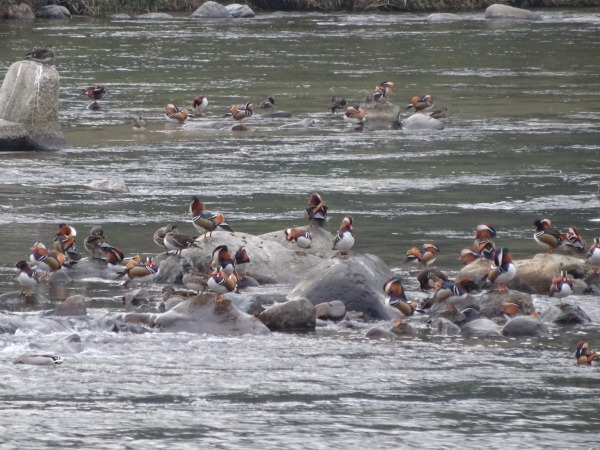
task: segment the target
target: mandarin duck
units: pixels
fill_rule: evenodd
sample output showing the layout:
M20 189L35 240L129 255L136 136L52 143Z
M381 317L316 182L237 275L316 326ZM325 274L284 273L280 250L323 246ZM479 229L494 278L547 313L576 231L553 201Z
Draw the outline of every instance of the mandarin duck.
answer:
M479 259L481 256L479 252L474 250L470 248L464 248L461 252L458 258L461 261L466 265L467 265Z
M132 281L141 283L142 288L146 282L147 283L151 282L159 274L159 268L149 256L144 263L129 264L125 269L122 275L119 278L126 275L127 279L122 284L122 286L126 286Z
M417 304L414 302L408 302L400 277L393 277L384 282L383 290L388 297L388 305L398 310L401 314L398 320L392 326L398 326L403 322L403 318L406 317L412 316L417 309Z
M478 241L476 247L478 252L480 256L487 260L493 260L496 251L496 247L494 243L491 239L487 239Z
M273 96L269 96L261 103L260 108L263 109L270 109L274 108L275 104L275 100Z
M183 110L179 108L173 104L168 104L163 108L164 114L165 119L170 123L183 124L186 120L188 116L188 110L184 108Z
M65 262L65 257L63 253L52 251L48 251L45 245L41 242L37 242L29 249L33 252L30 255L30 261L32 265L38 268L45 273L43 279L48 279L51 273L61 269Z
M429 116L433 118L443 122L447 122L449 118L449 113L447 108L443 106L443 108L437 110L430 113L429 112Z
M132 121L132 130L135 132L142 132L145 130L146 126L146 120L142 117L140 116Z
M508 290L507 284L514 279L516 272L516 267L513 263L508 248L502 248L495 251L494 261L494 265L487 274L487 278L492 284L497 283L497 290L501 292Z
M163 240L165 248L167 249L167 253L174 251L176 256L181 257L182 250L189 248L194 247L196 242L196 238L179 232L175 225L170 224L167 229Z
M365 120L365 111L358 105L354 105L356 106L351 106L346 109L343 117L346 122L357 127L363 127Z
M587 262L592 266L596 266L596 268L591 270L592 273L600 273L600 238L596 237L593 244L589 249L587 255Z
M208 105L208 99L204 96L196 96L192 102L192 108L194 112L194 116L196 117L200 117L204 115L204 111L205 111Z
M240 106L234 105L231 109L231 114L233 119L240 122L243 127L243 120L252 116L253 114L253 106L251 102L247 102L245 106Z
M537 219L534 223L535 226L534 239L539 245L546 249L549 254L553 253L554 249L555 249L560 245L561 241L560 233L556 230L550 228L552 222L548 219L545 218L541 219Z
M219 271L214 271L208 276L207 285L209 289L215 292L216 296L214 299L215 302L221 302L224 298L224 294L231 292L239 292L237 289L237 279L235 274L228 275L222 270L217 270Z
M414 108L415 112L421 112L426 109L430 108L434 105L434 101L430 95L425 95L421 97L416 96L412 98L411 103L407 105L406 110Z
M289 228L284 230L284 233L287 241L294 243L300 248L304 250L310 248L312 241L312 237L311 233L307 230L303 230L298 228Z
M195 268L191 268L191 269L185 272L182 277L182 282L187 288L199 293L204 290L207 286L208 276L202 273Z
M243 272L241 278L245 278L247 275L247 268L250 262L250 259L244 246L240 246L236 252L234 256L235 269L236 273Z
M321 227L326 223L327 217L328 206L322 202L321 196L317 193L313 193L309 198L307 207L305 208L304 215L305 219L309 220L310 224L316 226Z
M168 253L168 250L164 242L164 238L167 232L172 229L173 225L172 224L168 224L167 226L161 227L154 232L153 236L153 240L156 245L165 249L165 253Z
M79 255L77 245L75 238L77 234L75 228L68 225L64 223L58 225L59 229L54 239L54 241L59 243L61 248L62 252L68 256L70 260L79 260Z
M445 304L448 310L456 309L457 305L461 305L466 299L468 295L479 290L479 286L470 278L464 278L456 281L456 283L446 282L439 283L432 297L426 300L422 305L423 309L430 309L437 305Z
M375 91L371 96L374 101L377 102L385 101L387 97L391 96L394 90L394 82L384 81L380 85L375 87Z
M219 245L213 250L212 255L212 265L217 271L221 270L228 276L234 273L235 269L235 260L233 255L229 251L227 245Z
M347 257L349 255L349 251L353 246L355 242L355 238L353 232L353 219L351 215L345 216L340 225L337 235L334 237L333 242L332 250L338 250L338 256L341 258Z
M84 242L84 246L87 251L91 253L93 260L98 255L97 259L100 259L101 250L100 245L107 242L107 239L101 226L92 226L89 236L85 238Z
M40 62L44 63L48 62L54 58L55 54L51 45L46 45L46 46L34 50L30 52L25 55L25 59L28 59L36 62Z
M444 282L448 282L449 280L448 276L444 273L438 270L434 269L425 269L420 272L417 276L417 281L419 282L420 288L423 292L434 289L439 285L437 284Z
M192 224L199 232L205 232L204 237L211 237L213 232L218 228L225 231L234 232L230 226L225 220L224 216L220 214L213 214L205 211L205 207L204 203L200 201L198 197L194 196L191 201L189 207L192 218Z
M31 268L27 262L22 260L16 263L16 267L18 270L17 276L17 280L21 286L21 291L20 289L19 295L24 295L27 297L31 297L33 294L33 289L37 286L39 281L39 277L37 273Z
M102 99L106 92L105 87L100 84L95 84L97 85L84 88L81 95L85 95L89 98L95 100L92 104L88 106L88 109L93 109L93 110L101 108L97 102L98 100Z
M421 269L425 269L429 265L434 263L440 250L435 244L431 243L427 243L422 246L421 250L415 247L411 249L406 252L406 258L405 262L414 262L420 265Z
M109 270L121 276L127 268L141 263L139 255L135 255L130 257L125 257L123 252L107 243L100 244L100 249L104 254Z
M332 95L331 101L329 105L329 109L331 113L335 113L337 110L341 110L342 108L346 107L347 103L346 99L342 97L339 97L334 95L333 97Z
M553 278L552 283L549 290L549 296L559 298L561 308L563 305L562 300L573 293L574 289L574 284L572 279L568 278L566 271L561 271L560 276Z
M577 365L591 365L593 361L599 358L597 352L590 350L587 342L583 341L578 341L575 356Z
M579 253L581 253L585 250L586 244L581 236L577 227L572 226L565 232L560 232L560 244L572 249Z

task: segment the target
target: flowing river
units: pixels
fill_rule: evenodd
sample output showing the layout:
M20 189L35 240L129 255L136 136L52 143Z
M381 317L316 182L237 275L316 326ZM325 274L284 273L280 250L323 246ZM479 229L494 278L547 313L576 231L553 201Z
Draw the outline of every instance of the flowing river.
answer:
M255 19L207 22L180 17L157 21L74 18L70 21L0 22L0 74L34 48L53 43L57 56L53 62L61 75L60 122L71 148L49 153L0 153L0 294L17 290L15 262L26 258L34 241L50 242L62 221L75 226L81 243L93 225L102 225L111 243L126 252L152 255L161 251L151 239L156 229L172 221L186 234L194 234L187 208L192 194L201 197L210 209L224 213L235 230L258 235L305 223L301 215L311 192L319 192L331 210L327 230L334 231L345 214L354 215L355 252L376 254L407 281L408 292L419 289L404 256L408 249L433 240L442 248L436 266L454 276L460 268L459 250L472 244L475 225L488 222L498 230L497 244L508 248L515 259L527 259L542 251L533 239L533 220L547 216L558 229L577 225L588 244L600 236L598 187L600 156L600 10L545 10L541 22L490 22L481 13L461 14L457 22L430 22L424 14L260 14ZM591 324L573 327L551 326L551 338L531 339L444 337L428 332L424 316L407 319L420 330L418 338L376 342L363 337L374 324L352 323L351 327L319 322L316 333L227 338L181 333L117 333L76 320L45 326L38 314L49 305L2 305L24 323L16 334L0 334L0 360L5 363L0 388L0 445L4 448L218 448L353 449L376 448L598 448L600 376L597 368L574 366L575 343L582 338L600 347L600 305L596 295L570 297L593 319ZM327 108L333 94L358 104L382 81L394 81L395 90L389 101L403 111L413 96L431 94L436 108L447 107L451 117L443 131L367 130L355 132ZM91 318L122 310L123 288L105 279L38 287L54 302L76 293L85 295ZM209 98L206 116L181 126L166 123L162 108L170 102L186 108L198 94ZM66 360L60 367L12 365L16 357L26 352L57 352ZM256 114L245 122L248 131L232 131L233 121L223 114L251 100ZM99 111L90 110L82 88L101 82L107 90ZM275 98L275 111L292 113L292 118L272 119L258 106L269 94ZM128 193L100 191L92 186L104 180L125 181ZM318 120L316 126L306 129L279 128L308 117ZM149 122L145 133L133 133L130 122L139 115ZM539 294L533 300L540 310L555 301ZM281 286L266 285L265 295L281 293ZM65 342L75 332L82 342ZM215 128L198 125L213 120Z

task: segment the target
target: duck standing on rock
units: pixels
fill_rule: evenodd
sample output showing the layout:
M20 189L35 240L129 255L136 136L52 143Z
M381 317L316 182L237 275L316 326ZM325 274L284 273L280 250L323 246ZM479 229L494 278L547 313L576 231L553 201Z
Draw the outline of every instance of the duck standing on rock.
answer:
M322 202L321 196L317 193L313 193L308 200L308 204L304 212L304 217L309 221L311 226L321 227L326 223L327 217L328 206Z
M151 282L159 273L159 267L148 257L144 263L133 264L126 267L124 271L121 276L125 276L129 278L122 283L123 286L127 286L130 281L140 282L142 287L147 283Z
M89 253L90 251L93 260L97 254L97 259L100 259L101 251L100 244L107 243L107 239L101 226L92 226L89 236L85 238L84 242L84 246Z
M21 291L20 289L19 295L24 295L27 297L31 297L33 294L33 289L37 286L39 281L39 277L37 273L32 269L26 261L20 261L16 263L17 270L18 268L17 280L21 286Z
M587 342L583 341L578 341L575 356L577 365L592 365L592 361L599 359L597 352L594 350L590 350Z
M336 236L334 237L332 250L338 250L338 257L343 258L349 256L349 251L353 246L355 242L355 238L353 232L353 219L351 215L345 216L340 225L339 230Z
M244 106L240 106L234 105L231 109L231 114L233 119L240 122L240 126L243 127L243 120L247 118L252 117L253 113L253 106L251 102L247 102Z
M560 307L564 306L562 300L572 294L574 289L574 285L573 280L569 279L566 271L562 271L559 277L555 277L552 281L549 291L549 296L559 298L560 303Z
M105 87L100 84L95 84L97 85L84 88L81 95L85 95L89 98L94 100L92 104L88 106L88 110L89 109L95 110L100 109L100 105L96 102L101 99L106 93Z
M304 250L310 248L312 243L312 236L309 231L296 228L289 228L284 230L284 232L287 241L295 243L298 247Z
M241 278L247 278L247 268L250 262L249 256L244 246L240 246L234 255L235 271L239 276ZM243 275L239 275L240 272L243 272Z
M207 285L209 289L213 291L216 295L214 299L215 302L222 302L224 298L224 294L231 292L238 292L237 287L237 279L234 274L230 275L225 274L223 270L219 270L211 273L208 278Z
M212 232L219 228L226 231L233 232L232 228L230 226L225 220L224 216L220 214L214 214L206 212L204 203L200 201L198 197L193 196L189 208L190 212L192 215L192 224L199 232L205 232L205 238L212 236Z
M394 83L389 81L385 81L379 84L381 85L375 87L375 92L370 96L374 101L379 103L386 102L387 98L391 96L394 90Z
M174 251L176 256L181 257L181 254L184 249L190 248L195 246L196 238L179 232L176 225L170 224L166 231L163 241L168 254L170 251Z
M596 237L592 246L589 248L587 256L587 261L592 268L589 270L593 273L600 273L600 238ZM595 269L593 268L595 265Z
M388 304L392 307L396 308L402 314L399 318L392 326L398 326L403 322L403 318L406 317L412 316L417 309L418 305L414 302L408 302L400 277L394 277L387 280L384 284L383 288L385 293L388 297Z
M208 105L208 99L204 96L196 96L192 102L192 108L194 112L194 116L196 117L200 117L204 116L204 113Z
M500 293L508 290L507 284L514 279L517 271L516 267L512 261L508 248L501 248L495 252L494 261L494 265L487 274L487 278L492 284L497 283L497 289Z
M426 109L433 107L434 103L432 96L428 94L421 97L416 96L412 98L411 103L407 105L406 110L413 109L417 112L422 112Z
M414 262L420 265L421 269L425 269L429 265L433 264L437 258L437 256L440 251L439 247L432 243L427 243L422 246L421 250L415 247L411 249L406 252L406 258L405 262Z
M586 244L581 236L578 227L572 226L565 232L560 233L560 244L573 250L577 253L581 253L585 251Z
M537 219L534 223L535 229L534 236L534 240L541 246L546 249L548 254L552 254L555 249L560 245L561 240L560 233L556 230L551 229L551 220L544 218L542 219Z
M46 274L42 278L46 280L50 277L50 272L54 272L61 269L65 262L65 255L59 252L48 251L45 245L40 242L36 242L30 249L32 252L30 256L30 261L32 265L38 268Z
M422 305L422 309L430 309L439 304L445 304L447 309L450 310L456 309L457 305L461 308L466 305L462 304L470 293L478 291L480 287L470 278L464 278L456 281L456 283L447 282L443 282L438 285L432 297L426 300Z
M59 243L61 248L62 252L68 256L71 261L77 261L79 258L78 248L75 239L77 233L74 227L72 227L64 223L59 224L59 229L54 239L54 241Z
M235 271L235 261L233 255L229 251L227 245L219 245L213 250L212 255L212 266L216 268L216 270L221 270L228 276L232 275Z

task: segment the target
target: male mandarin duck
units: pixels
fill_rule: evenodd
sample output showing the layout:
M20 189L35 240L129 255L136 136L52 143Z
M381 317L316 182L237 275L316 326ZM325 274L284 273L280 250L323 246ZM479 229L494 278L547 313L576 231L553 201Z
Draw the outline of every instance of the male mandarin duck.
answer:
M421 291L425 292L426 291L434 289L441 283L449 281L448 276L444 273L438 270L434 269L425 269L420 272L417 276Z
M263 109L269 109L274 108L275 104L275 100L273 96L269 96L261 103L260 108Z
M555 277L552 281L549 291L549 296L559 298L561 308L563 305L562 300L573 293L574 288L574 284L572 280L567 276L567 271L561 271L560 277Z
M350 250L353 246L355 242L355 238L353 232L353 219L351 215L347 215L342 221L339 227L339 231L335 237L334 236L332 250L338 250L338 256L342 258L348 256Z
M478 252L480 256L487 260L493 260L496 251L496 247L494 243L491 239L487 239L478 241L476 247Z
M592 246L589 248L587 256L587 262L592 266L596 266L596 268L591 270L592 273L600 273L600 238L596 237Z
M231 109L231 114L233 119L240 122L240 124L243 124L243 120L252 116L253 114L253 106L251 102L247 102L245 106L240 106L234 105Z
M541 219L537 219L534 223L535 226L534 239L539 245L546 249L547 249L547 253L551 254L560 244L561 240L559 232L550 228L552 222L548 219L545 218Z
M229 251L227 245L219 245L214 249L212 253L213 265L217 270L221 270L228 276L234 273L235 269L235 260L233 255Z
M560 232L560 244L573 249L578 252L583 252L586 246L585 242L581 236L577 227L572 226L565 232Z
M38 268L45 273L43 279L48 279L50 275L50 272L54 272L61 269L65 262L65 257L63 253L52 251L48 251L46 247L43 243L37 242L29 249L32 251L30 258L32 265Z
M200 201L198 197L194 196L189 206L190 211L192 215L192 223L197 230L201 232L205 232L205 238L212 236L212 232L219 228L226 231L233 232L232 228L230 226L225 220L224 216L220 214L214 214L206 212L204 203Z
M388 305L397 309L402 314L396 322L394 322L393 326L398 326L403 322L403 318L413 315L417 308L417 304L414 302L409 302L406 297L405 291L400 278L398 277L394 277L387 280L384 284L383 289L388 298Z
M497 234L496 230L491 226L487 224L481 224L476 227L475 232L475 237L476 241L490 239L496 238Z
M513 263L508 248L501 248L495 252L494 260L495 266L488 272L487 277L490 282L497 284L498 291L502 292L508 290L507 284L514 279L516 272L516 267Z
M311 247L312 240L312 236L309 231L296 228L290 228L283 230L286 237L286 240L294 243L302 249L306 249Z
M179 108L173 104L169 104L163 108L165 118L168 122L180 124L183 124L186 120L188 116L188 110L184 108L183 110Z
M326 223L327 217L328 206L322 202L321 196L317 193L313 193L308 200L308 204L304 212L304 217L311 223L309 224L321 227Z
M412 98L411 103L407 106L406 110L413 108L415 109L415 112L421 112L426 109L430 108L435 104L431 96L432 95L425 95L421 97L416 96Z
M81 95L85 95L89 98L95 101L87 108L92 109L100 109L100 105L96 102L101 99L106 93L105 88L99 84L95 84L97 85L84 88Z
M31 297L33 293L33 290L37 285L39 281L39 277L37 273L32 269L26 261L20 261L16 263L17 270L18 268L17 280L21 286L21 289L19 295L24 295L27 297Z
M330 113L334 113L338 110L342 110L341 109L347 106L347 102L345 98L334 95L331 100L330 104L329 105L329 110L332 112Z
M129 278L122 283L123 286L127 286L130 281L133 281L141 283L141 286L152 281L159 273L159 267L148 257L144 263L140 263L128 265L121 276L125 276Z
M356 106L351 106L346 109L343 117L345 121L351 124L361 126L364 124L365 118L365 111L358 105L354 105Z
M460 260L466 265L467 265L479 259L481 256L479 252L474 250L470 248L464 248L461 252L458 258Z
M100 245L100 249L104 252L105 258L107 262L107 267L112 271L118 274L122 275L127 268L141 263L139 255L135 255L130 257L125 257L124 253L120 250L114 247L107 243Z
M240 246L236 252L234 256L235 269L236 273L243 272L243 276L240 277L244 279L247 275L247 268L250 262L249 256L244 246Z
M181 256L182 250L195 246L196 238L179 232L176 225L169 224L169 226L167 227L165 235L163 239L164 245L167 250L167 253L174 251L176 256Z
M63 253L65 253L71 260L75 260L79 259L77 244L75 240L75 236L77 235L75 228L68 225L64 223L58 224L59 229L55 237L54 241L59 242Z
M138 132L142 132L145 130L146 126L146 121L143 117L139 116L138 118L134 119L132 123L132 127L133 131Z
M217 294L213 301L220 302L224 299L224 294L231 292L238 292L237 287L237 279L234 274L228 275L222 270L211 272L208 277L207 284L208 288Z
M598 359L598 353L589 349L588 343L584 341L578 341L575 356L577 365L591 365L594 360Z
M196 96L192 102L192 108L194 112L194 116L196 117L200 117L204 115L204 111L205 111L208 105L208 99L204 96Z
M422 249L414 248L411 249L406 252L407 257L405 262L412 262L419 263L421 269L425 269L429 265L434 263L440 250L435 244L431 243L427 243L422 246Z
M448 310L456 309L456 305L464 301L469 294L479 290L479 286L470 278L464 278L456 281L456 283L446 282L439 283L432 297L426 300L426 302L421 306L425 309L429 309L438 304L445 304Z
M394 90L394 82L384 81L380 85L375 87L375 91L372 95L373 101L380 102L390 96L391 96Z
M84 246L87 251L91 253L93 260L98 254L97 258L100 259L101 250L100 245L107 242L107 239L101 226L92 226L89 236L85 238L84 242Z
M27 59L38 62L42 62L44 63L48 62L54 58L55 54L51 45L46 45L46 46L34 50L30 52L25 55L25 59Z

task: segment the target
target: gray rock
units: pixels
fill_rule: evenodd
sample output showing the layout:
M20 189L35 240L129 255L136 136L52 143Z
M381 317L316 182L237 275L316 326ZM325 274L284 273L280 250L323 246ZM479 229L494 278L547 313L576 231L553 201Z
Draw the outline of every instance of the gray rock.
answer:
M67 8L63 6L55 5L45 5L36 10L35 15L36 18L44 19L61 20L71 19L71 14Z
M281 304L277 304L267 310L263 311L259 316L260 320L272 331L285 331L289 332L308 331L314 331L316 327L316 311L314 306L307 298L302 298L295 300L291 300Z
M10 66L0 89L0 117L10 117L11 121L0 120L0 146L5 150L55 150L68 146L60 127L58 115L59 101L59 76L56 67L32 61L18 61Z
M511 288L526 292L542 294L548 294L553 278L559 276L562 270L571 273L585 273L586 269L586 263L583 259L565 255L549 254L537 254L531 259L514 261L517 271L516 275L510 285Z
M128 193L129 189L125 182L120 180L96 180L91 182L88 186L93 189L102 191Z
M512 337L545 337L549 335L549 331L546 325L540 319L530 316L518 316L508 321L501 329L500 332L503 336Z
M399 336L392 332L379 327L374 327L367 332L365 336L367 339L380 340L384 340L395 339Z
M430 14L427 18L427 21L437 22L454 21L461 20L461 17L459 15L450 13L432 13L434 14Z
M122 300L125 305L130 308L133 307L138 307L142 305L150 303L150 293L144 288L138 288L125 294Z
M155 258L155 262L159 263L159 272L152 282L160 284L182 284L183 275L192 268L192 262L187 258L182 256L170 255L161 255L161 258Z
M199 7L192 13L191 18L227 19L232 18L230 11L224 6L216 2L212 1L207 1Z
M282 125L277 128L282 129L307 129L313 127L317 125L319 121L316 119L309 118L305 118L300 121ZM270 118L273 115L269 115Z
M154 326L162 331L175 332L186 332L224 336L237 336L246 334L259 335L271 334L269 329L258 319L241 311L226 299L218 303L212 300L212 296L198 296L179 304L172 309L162 314L158 315L154 321Z
M520 309L520 314L527 315L534 313L535 311L532 298L530 294L525 293L513 290L503 291L504 292L494 291L490 291L482 294L477 303L479 310L486 318L491 319L504 316L506 314L512 315L514 310Z
M132 18L129 14L121 13L117 13L119 14L114 14L110 16L110 19L113 20L131 20Z
M316 318L323 320L340 321L346 316L346 308L343 302L336 300L324 303L317 304L315 307L316 309Z
M445 317L434 317L430 322L430 328L434 334L441 335L453 336L461 334L461 328L453 322Z
M552 305L544 310L541 315L542 320L548 322L552 322L558 325L574 325L590 323L592 322L591 318L578 306L565 303L562 305Z
M243 5L236 3L232 3L234 4L227 5L226 8L233 18L252 18L256 15L254 11L247 5Z
M498 324L491 320L486 318L482 318L467 322L461 328L461 334L469 336L498 336L501 328Z
M10 4L6 6L4 10L2 16L2 11L0 11L0 19L5 18L3 19L26 20L31 20L35 18L35 15L31 9L30 6L24 3L20 3L18 4Z
M416 337L417 333L416 329L406 322L402 322L401 324L393 326L389 331L399 337Z
M302 298L308 298L314 305L334 300L341 300L345 305L347 310L362 312L365 320L390 320L391 316L385 305L385 297L383 291L383 284L391 275L391 271L383 261L375 255L355 253L344 259L335 257L324 261L316 267L299 283L289 292L288 299L292 300Z
M61 304L57 305L52 314L56 316L85 316L87 312L85 301L85 298L81 295L74 295L69 297L63 302Z
M518 20L528 20L535 21L542 20L542 18L538 13L523 9L501 4L493 4L486 9L485 14L485 19Z
M445 126L445 123L426 114L416 113L403 120L400 127L404 130L443 130Z
M173 16L169 14L165 13L147 13L136 16L135 18L139 20L166 20L173 19Z

